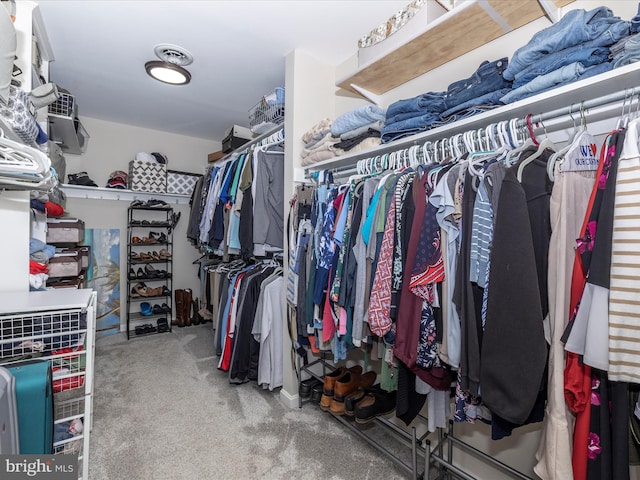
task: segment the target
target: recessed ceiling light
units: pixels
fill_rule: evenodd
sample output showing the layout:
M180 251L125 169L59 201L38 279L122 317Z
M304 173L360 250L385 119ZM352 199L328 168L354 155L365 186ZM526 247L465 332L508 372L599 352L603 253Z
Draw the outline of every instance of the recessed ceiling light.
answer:
M180 66L172 63L160 61L150 61L145 64L145 69L148 75L155 79L164 83L175 85L184 85L189 83L191 79L191 75L187 70Z

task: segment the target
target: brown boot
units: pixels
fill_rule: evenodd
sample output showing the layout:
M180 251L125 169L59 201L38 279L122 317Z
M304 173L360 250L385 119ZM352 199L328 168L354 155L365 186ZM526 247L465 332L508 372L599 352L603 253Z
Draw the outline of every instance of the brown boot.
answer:
M184 324L186 326L192 326L190 311L191 313L192 301L192 293L191 289L185 289L183 296L183 311L182 309L183 314Z
M199 312L199 302L197 297L193 300L192 304L192 308L193 314L191 318L191 323L194 325L199 325L200 323L204 323L204 322Z
M173 324L179 327L185 327L184 316L184 290L180 289L176 289L174 293L175 297L175 304L176 318Z

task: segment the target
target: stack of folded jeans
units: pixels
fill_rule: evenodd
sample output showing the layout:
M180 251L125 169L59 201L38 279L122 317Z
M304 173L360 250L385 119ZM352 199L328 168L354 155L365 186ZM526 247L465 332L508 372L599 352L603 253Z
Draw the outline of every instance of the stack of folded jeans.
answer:
M400 100L390 105L387 110L386 116L385 125L381 132L381 139L384 144L400 138L425 131L432 127L433 123L439 120L441 114L446 108L444 102L444 98L447 92L428 92L409 99Z
M333 136L331 132L332 122L329 118L325 118L316 124L303 134L302 139L304 143L301 156L301 164L305 166L332 158L343 153L341 149L337 149L334 145L341 140Z
M511 82L504 79L503 73L509 63L507 57L492 62L484 61L470 77L450 84L446 92L428 92L413 98L396 102L388 107L385 126L382 132L382 142L386 143L406 136L415 134L462 119L501 105L500 98L510 90Z
M505 103L511 103L581 79L587 78L612 69L614 65L609 60L610 51L609 47L630 34L635 27L633 22L625 21L614 15L609 8L602 6L589 11L582 9L570 11L558 22L534 35L528 43L515 52L511 61L504 73L504 78L513 82L513 90L500 99Z
M445 99L446 110L441 113L440 122L447 123L462 119L502 105L500 98L511 89L511 82L504 79L503 74L508 65L508 58L506 57L491 62L483 61L476 71L469 78L455 82L449 85Z

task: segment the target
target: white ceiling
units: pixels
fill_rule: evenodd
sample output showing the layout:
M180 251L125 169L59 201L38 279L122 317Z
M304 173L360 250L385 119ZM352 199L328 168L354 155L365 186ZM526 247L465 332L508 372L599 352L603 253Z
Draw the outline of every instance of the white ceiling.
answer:
M286 55L296 47L331 65L337 65L356 53L358 38L408 4L409 0L348 1L304 0L272 1L174 0L170 1L70 0L41 0L39 4L55 57L51 67L51 79L76 97L80 115L99 119L214 140L221 140L227 128L234 124L248 126L248 111L263 95L284 84ZM154 46L163 43L175 44L193 53L194 63L186 68L192 73L192 82L186 86L170 86L151 79L144 71L145 62L155 59Z

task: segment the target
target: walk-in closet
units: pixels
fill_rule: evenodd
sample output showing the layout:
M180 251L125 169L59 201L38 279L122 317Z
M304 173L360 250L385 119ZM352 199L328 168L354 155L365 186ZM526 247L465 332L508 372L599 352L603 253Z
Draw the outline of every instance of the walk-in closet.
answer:
M0 15L0 265L0 478L117 479L264 479L561 480L640 480L640 286L640 3L630 0L405 0L324 2L226 1L145 2L1 0Z

